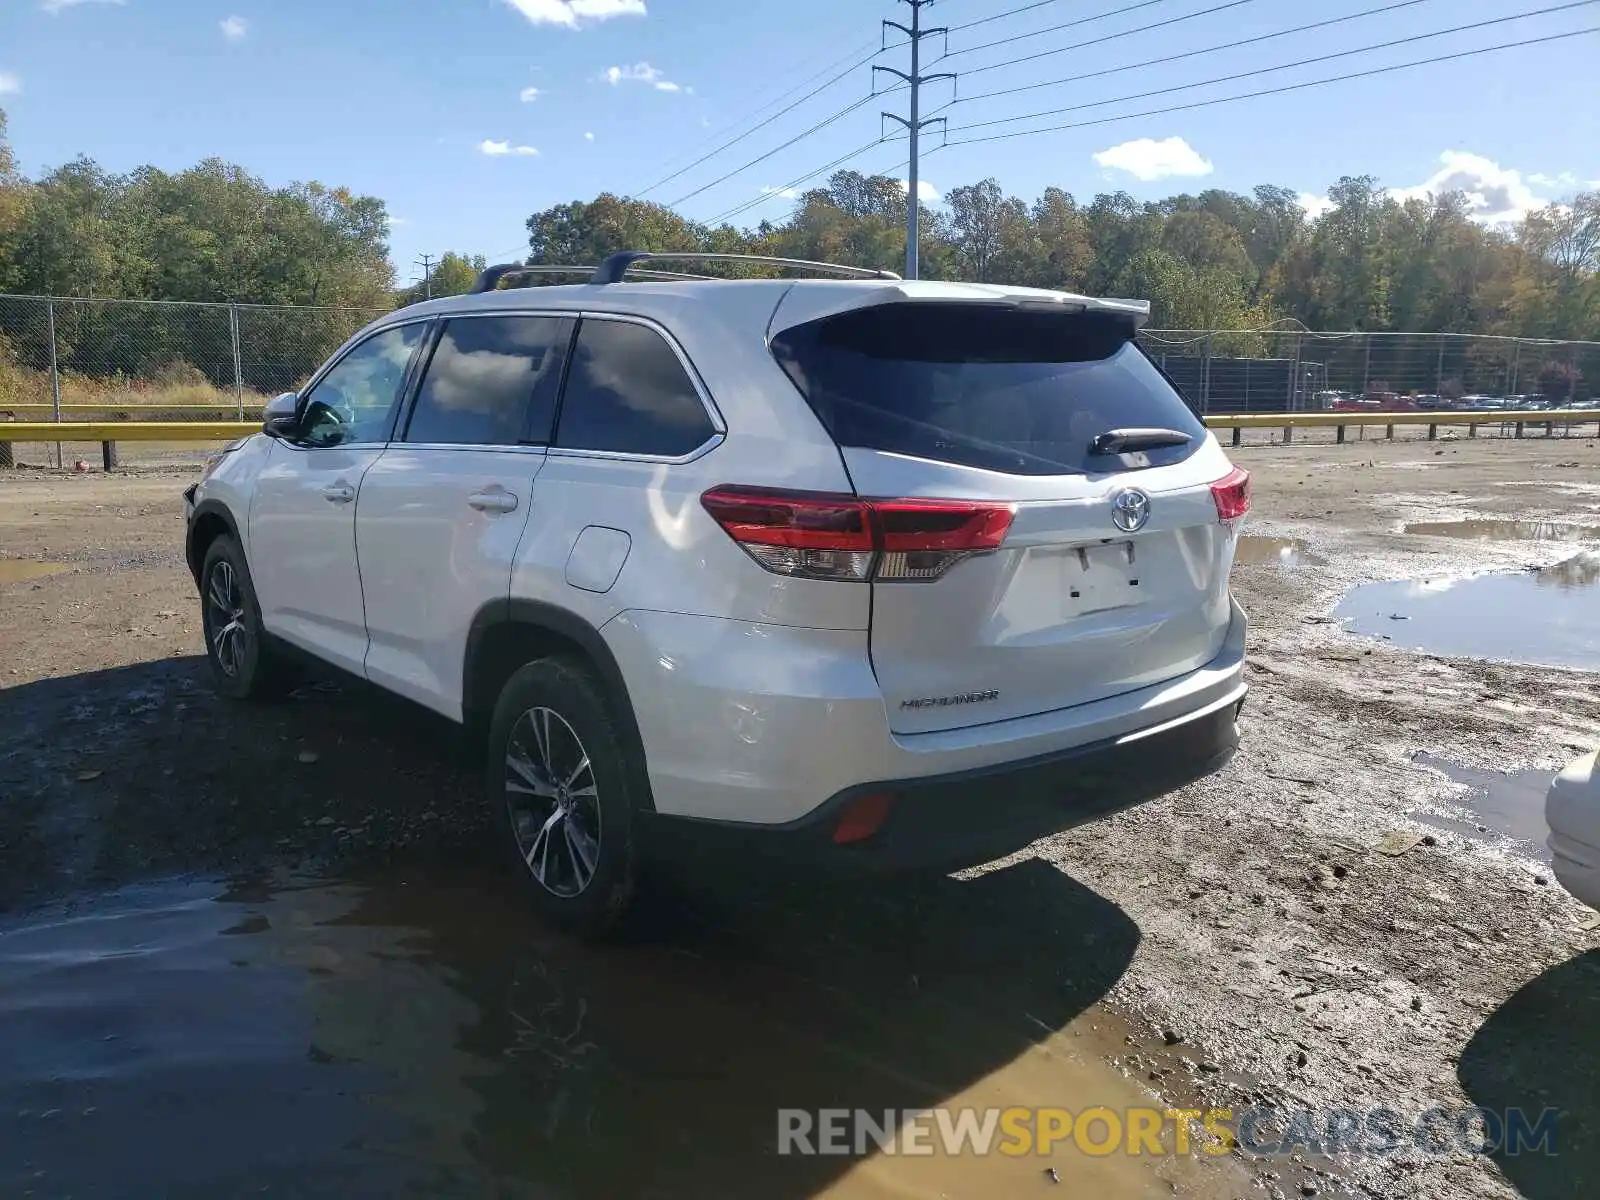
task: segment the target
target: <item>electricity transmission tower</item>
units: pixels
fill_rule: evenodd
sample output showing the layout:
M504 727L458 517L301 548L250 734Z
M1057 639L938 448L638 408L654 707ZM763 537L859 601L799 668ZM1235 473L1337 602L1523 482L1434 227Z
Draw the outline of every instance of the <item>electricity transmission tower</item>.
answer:
M907 128L909 138L909 150L907 192L907 245L905 278L918 278L919 186L919 134L924 127L945 121L942 117L920 118L920 90L922 83L955 78L954 73L920 74L920 43L923 38L948 33L947 27L921 28L920 11L935 0L900 0L911 8L910 27L888 19L882 22L884 27L896 29L907 37L910 47L910 73L892 68L874 65L873 72L884 71L904 81L910 89L908 118L887 111L881 115Z
M425 288L425 300L431 300L431 272L434 265L430 254L422 253L416 263L422 270L422 281Z

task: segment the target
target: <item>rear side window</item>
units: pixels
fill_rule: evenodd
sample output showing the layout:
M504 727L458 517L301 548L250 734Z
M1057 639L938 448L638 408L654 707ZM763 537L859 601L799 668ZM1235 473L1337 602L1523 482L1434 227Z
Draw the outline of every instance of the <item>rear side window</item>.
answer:
M556 445L567 448L676 457L698 449L716 430L678 355L658 332L639 323L585 318L579 329L562 401Z
M1077 474L1127 470L1131 464L1158 466L1180 461L1200 448L1205 428L1153 363L1133 343L1133 323L1113 314L1064 314L985 305L908 303L874 306L787 329L772 340L774 355L837 443L1020 475ZM1134 428L1161 428L1188 434L1189 443L1144 450L1138 458L1091 453L1091 442L1103 432Z
M456 318L448 321L429 362L404 438L411 443L514 445L521 441L543 443L549 440L563 361L572 323L557 317L488 316Z

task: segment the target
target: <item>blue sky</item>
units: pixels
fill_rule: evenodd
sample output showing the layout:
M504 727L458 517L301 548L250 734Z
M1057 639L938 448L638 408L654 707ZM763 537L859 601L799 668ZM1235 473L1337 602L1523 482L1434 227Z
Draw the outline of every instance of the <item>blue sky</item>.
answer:
M774 190L878 137L881 108L900 109L904 94L866 101L825 128L697 195L698 189L867 96L872 82L866 65L675 180L646 188L748 128L751 115L832 63L838 71L879 44L879 18L909 19L892 0L117 0L0 0L0 99L22 167L33 174L84 153L117 172L149 162L171 170L220 155L275 183L312 178L384 197L395 220L391 253L403 283L417 254L457 250L506 257L523 249L529 212L607 189L678 204L684 215L703 220L753 201L737 222L783 217L789 202ZM922 174L936 192L989 176L1028 200L1053 183L1085 198L1120 187L1145 200L1184 190L1277 183L1316 199L1342 174L1373 173L1395 190L1458 185L1478 195L1484 219L1506 218L1600 180L1600 94L1593 75L1600 32L1301 92L941 149L925 155ZM1418 0L1383 14L1160 65L978 100L982 94L1186 53L1398 2L1394 0L1046 0L1017 15L990 20L1029 0L944 0L923 12L927 24L950 26L949 58L923 69L959 72L948 140L1113 117L1511 41L1600 27L1600 3L1224 84L960 132L978 122L1105 101L1550 7L1563 0ZM864 170L898 169L903 146L880 144L848 164ZM925 107L948 103L950 84L930 84ZM906 69L902 48L873 61ZM923 43L931 60L945 52L940 38Z

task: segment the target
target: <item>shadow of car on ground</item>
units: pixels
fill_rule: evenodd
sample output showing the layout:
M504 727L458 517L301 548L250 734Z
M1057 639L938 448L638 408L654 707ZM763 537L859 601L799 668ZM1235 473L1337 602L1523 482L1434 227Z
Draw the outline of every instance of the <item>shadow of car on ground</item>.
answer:
M259 1181L309 1196L359 1181L503 1195L812 1196L860 1159L776 1156L777 1109L921 1110L949 1100L1047 1043L1106 994L1134 955L1140 931L1122 910L1039 859L1022 859L975 876L839 881L772 873L762 864L648 893L653 907L629 944L586 946L545 929L493 849L475 770L463 765L452 726L356 683L313 680L284 704L248 707L218 700L194 657L22 685L3 694L0 780L20 797L0 850L33 854L36 885L50 891L186 871L279 876L294 862L288 884L237 887L174 905L158 885L110 896L121 917L81 929L91 945L60 960L73 984L54 977L50 926L12 917L36 948L0 966L14 999L8 1022L34 1049L0 1089L11 1111L159 1112L162 1120L20 1129L0 1160L45 1168L59 1188L229 1188ZM162 1040L185 1049L169 1063L154 1053L79 1072L90 1026L123 1054ZM200 926L180 936L138 932L154 910ZM1024 1103L1072 1103L1044 1087ZM116 938L134 938L138 953L117 954ZM183 971L156 970L171 951Z
M1565 1200L1569 1197L1600 1194L1600 950L1593 950L1556 965L1522 987L1485 1020L1462 1053L1456 1074L1473 1103L1504 1118L1508 1110L1520 1110L1528 1126L1536 1129L1543 1112L1555 1110L1549 1154L1532 1147L1503 1146L1491 1156L1520 1193L1529 1200Z

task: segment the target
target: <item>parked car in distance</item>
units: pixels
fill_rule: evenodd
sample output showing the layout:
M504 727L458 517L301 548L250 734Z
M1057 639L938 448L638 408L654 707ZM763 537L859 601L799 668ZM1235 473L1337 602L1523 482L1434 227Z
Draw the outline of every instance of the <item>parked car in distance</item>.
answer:
M1597 768L1597 753L1592 753L1573 762L1554 779L1547 793L1546 817L1549 828L1548 845L1552 853L1554 872L1558 880L1574 897L1593 908L1600 908L1600 772Z
M223 694L250 699L278 688L291 650L335 666L458 721L486 741L486 798L535 903L561 924L601 932L626 912L641 863L675 843L717 841L826 868L951 867L992 860L1051 832L1156 796L1214 771L1233 753L1245 693L1245 621L1228 581L1251 484L1134 340L1149 305L1019 287L901 280L885 272L757 257L619 252L581 284L500 289L497 284L553 268L490 267L470 293L403 308L362 329L298 392L271 402L262 432L234 444L186 495L188 561L198 586L211 673ZM844 278L703 279L640 264L723 259Z

